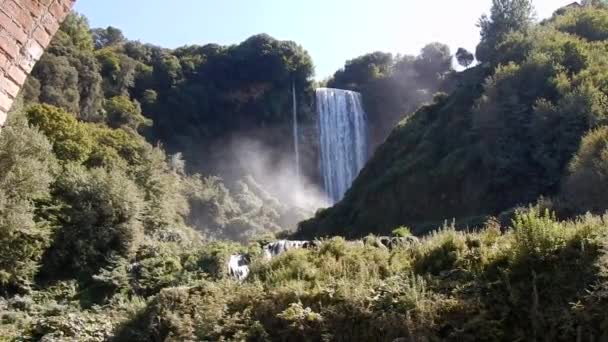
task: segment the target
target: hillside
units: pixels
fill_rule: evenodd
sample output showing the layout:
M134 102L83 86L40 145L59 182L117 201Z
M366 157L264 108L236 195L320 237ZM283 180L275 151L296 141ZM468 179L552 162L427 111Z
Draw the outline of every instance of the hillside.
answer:
M522 31L511 32L496 45L495 55L481 64L457 75L457 89L449 94L436 94L434 102L421 108L398 125L384 144L379 147L342 202L300 225L300 236L340 235L354 237L386 233L399 226L411 226L418 234L452 219L465 225L479 225L489 216L496 216L517 206L534 202L542 196L553 199L558 213L566 215L583 213L589 209L600 214L607 206L601 205L590 208L565 192L574 192L583 197L587 195L569 180L579 166L570 163L577 158L576 154L585 135L604 125L607 112L608 76L605 57L608 50L608 12L598 7L570 11Z
M310 241L275 241L290 234L284 230L307 213L286 200L296 193L293 178L272 155L259 156L268 143L292 151L287 139L290 73L297 71L301 111L306 118L312 61L299 45L260 34L234 46L209 45L170 50L126 40L117 28L90 29L84 17L70 14L25 86L0 133L0 342L205 341L607 341L608 262L608 4L599 0L585 1L587 7L562 9L552 18L536 24L529 0L493 0L491 14L480 19L481 39L476 55L479 64L457 73L451 67L452 56L446 45L429 43L417 57L374 53L350 60L327 83L361 91L373 119L372 135L382 136L393 121L426 99L431 101L400 122L364 168L343 201L301 224L296 234ZM188 155L203 165L213 159L198 147L223 159L232 134L260 138L229 147L250 157L223 166L220 177L195 173L201 165L189 166ZM254 177L242 176L240 167L282 184L280 198ZM469 68L474 56L460 48L455 57ZM311 126L300 133L312 140Z

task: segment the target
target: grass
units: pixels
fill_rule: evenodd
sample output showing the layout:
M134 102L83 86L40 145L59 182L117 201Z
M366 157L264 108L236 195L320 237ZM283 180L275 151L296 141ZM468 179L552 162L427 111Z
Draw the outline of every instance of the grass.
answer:
M495 220L488 221L483 229L473 232L460 231L453 225L446 225L415 243L390 250L371 243L353 243L338 237L321 241L315 250L293 250L266 263L256 252L257 246L241 247L217 242L199 251L171 252L174 260L182 260L180 267L159 267L154 274L168 272L173 280L158 288L150 286L143 295L135 289L117 291L105 302L83 310L78 300L82 284L66 282L25 296L0 302L0 333L14 341L18 336L7 332L21 331L35 339L45 335L84 340L97 340L110 336L119 341L244 340L305 341L391 341L398 338L431 341L549 340L553 341L600 340L608 327L604 317L608 295L607 217L587 215L570 221L559 221L549 212L535 207L517 211L510 226L502 226ZM242 284L227 278L219 266L225 255L237 250L252 251L254 259L249 279ZM205 271L202 277L188 274L197 270L196 264ZM147 262L152 267L163 263Z

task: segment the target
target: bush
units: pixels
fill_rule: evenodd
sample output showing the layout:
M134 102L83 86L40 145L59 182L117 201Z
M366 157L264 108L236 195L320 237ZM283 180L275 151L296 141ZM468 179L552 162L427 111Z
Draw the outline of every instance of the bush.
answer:
M109 126L114 128L127 127L136 130L143 126L151 126L153 122L142 115L139 103L132 101L126 96L116 96L105 101L104 108L106 113Z
M50 193L49 187L53 179L56 168L56 160L53 156L50 143L41 133L20 123L14 123L16 118L12 118L10 126L3 129L0 135L0 289L6 286L15 287L22 287L30 284L39 267L39 262L50 241L51 228L37 216L35 202L48 200Z
M84 125L80 123L72 116L63 110L49 105L35 105L27 110L27 115L29 123L39 128L49 139L53 144L53 149L58 159L62 161L83 162L87 160L94 147L94 142L91 136L87 131Z
M49 262L52 266L44 271L61 273L70 272L86 275L93 275L114 256L127 257L132 256L142 237L141 214L144 203L140 193L135 184L119 171L106 171L102 169L87 170L79 166L67 165L54 186L53 192L61 207L56 224L61 227L57 232L51 249Z
M539 259L546 258L554 254L554 252L564 247L568 239L569 233L562 224L556 220L555 215L546 210L543 213L538 207L532 207L526 210L521 210L517 212L512 224L513 225L514 239L516 258L520 263L522 259L528 258Z
M558 30L579 36L592 41L602 41L608 39L608 11L595 8L587 8L571 11L567 11L564 15L558 16L553 24Z
M396 228L392 231L392 235L396 237L407 237L412 236L412 233L410 228L404 226Z
M608 207L608 127L602 127L590 132L584 137L579 149L569 166L569 173L564 182L564 186L562 190L562 196L565 203L574 211L580 213L585 211L589 211L595 213L603 213Z

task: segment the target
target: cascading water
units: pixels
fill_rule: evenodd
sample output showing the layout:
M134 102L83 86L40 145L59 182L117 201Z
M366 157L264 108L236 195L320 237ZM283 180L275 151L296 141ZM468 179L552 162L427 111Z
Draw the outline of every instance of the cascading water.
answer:
M292 84L292 91L293 113L293 132L295 155L295 162L296 184L296 191L299 191L300 181L300 166L299 143L299 139L298 135L299 133L298 129L297 106L296 91L295 84L295 80Z
M333 203L340 201L366 162L368 155L368 131L366 115L362 105L361 95L356 92L344 90L325 88L320 88L316 91L320 145L321 149L321 168L326 194Z
M264 260L269 261L278 256L291 250L298 249L308 249L318 247L317 243L313 241L300 241L281 240L264 245L262 249ZM246 279L250 273L250 267L251 259L249 254L241 254L230 255L227 266L228 274L237 280L242 281Z

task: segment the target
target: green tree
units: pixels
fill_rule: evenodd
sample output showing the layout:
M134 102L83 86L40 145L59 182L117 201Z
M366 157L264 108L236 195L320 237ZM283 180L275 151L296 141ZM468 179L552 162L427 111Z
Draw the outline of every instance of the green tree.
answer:
M604 0L582 0L581 4L584 6L591 6L593 7L605 9L608 8L608 1Z
M577 214L581 214L587 211L599 214L604 214L608 207L608 127L604 126L591 132L585 136L576 155L569 166L569 173L564 183L563 193L562 191L563 199L570 210Z
M103 169L94 169L88 170L78 165L66 165L53 187L53 196L60 203L61 209L54 223L62 228L57 232L49 252L45 273L69 274L73 272L82 275L93 275L102 267L106 266L112 257L131 257L141 241L143 229L140 220L144 202L137 186L123 173L118 170L107 171Z
M56 156L62 161L72 161L82 163L88 159L94 147L94 139L89 133L84 125L78 122L76 118L59 108L44 104L33 106L27 110L27 117L31 125L38 127L49 139L53 144L53 149Z
M79 112L80 104L80 95L78 83L78 69L71 65L69 58L64 56L58 56L51 54L46 54L41 59L32 73L40 83L40 90L39 101L59 107L63 108L68 111L75 113Z
M452 57L449 46L438 42L429 44L422 48L421 52L414 62L414 67L418 74L418 80L428 88L432 88L435 85L441 82L445 75L452 70Z
M574 11L568 11L564 14L555 18L554 22L552 23L558 30L579 36L590 41L604 41L608 39L608 14L606 10L601 10L596 7L587 7Z
M377 52L367 54L346 62L344 69L338 71L328 83L328 87L334 87L343 88L360 91L365 85L373 81L390 75L394 62L393 55L389 53Z
M131 100L126 96L116 96L105 101L104 108L106 112L108 125L113 128L128 127L136 130L143 126L150 126L153 122L142 115L139 103Z
M55 39L61 42L61 45L66 46L70 46L82 51L92 51L94 47L94 42L90 32L89 20L84 16L72 11L64 20L59 31L57 33Z
M496 48L506 38L509 33L516 31L525 31L530 27L534 20L534 9L530 0L492 0L491 13L489 17L485 14L479 19L478 26L481 31L481 41L477 47L476 56L478 61L485 62L490 62L494 61Z
M125 42L126 40L121 30L111 26L106 27L108 28L98 28L91 30L92 38L94 43L95 49L100 49L119 44Z
M459 48L456 53L456 58L458 62L462 67L467 68L474 62L475 58L475 56L464 48Z
M15 120L19 113L11 113L11 117L8 127L3 128L0 138L0 288L28 287L32 282L34 277L38 270L40 261L51 240L51 227L39 218L36 206L37 201L48 200L50 193L49 188L53 180L56 169L56 161L49 141L37 130Z

